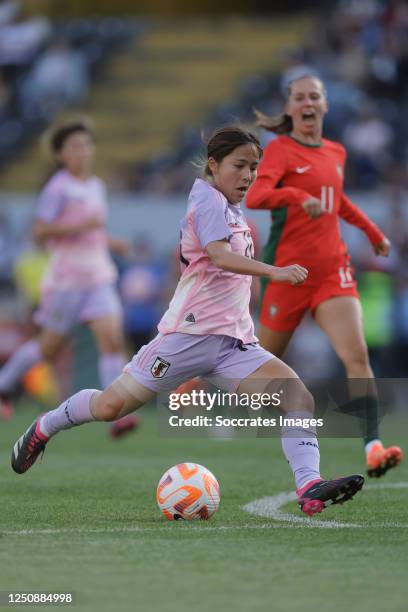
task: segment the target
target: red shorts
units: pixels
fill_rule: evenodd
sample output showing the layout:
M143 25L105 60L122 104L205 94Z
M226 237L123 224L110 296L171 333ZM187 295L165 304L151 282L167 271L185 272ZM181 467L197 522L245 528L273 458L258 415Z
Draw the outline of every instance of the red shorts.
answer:
M260 316L260 323L272 330L279 331L293 331L299 324L306 311L310 310L313 315L318 305L331 298L341 296L351 296L359 298L353 269L348 263L348 257L344 265L337 267L327 274L320 278L315 274L302 285L294 286L275 283L269 283L263 297Z

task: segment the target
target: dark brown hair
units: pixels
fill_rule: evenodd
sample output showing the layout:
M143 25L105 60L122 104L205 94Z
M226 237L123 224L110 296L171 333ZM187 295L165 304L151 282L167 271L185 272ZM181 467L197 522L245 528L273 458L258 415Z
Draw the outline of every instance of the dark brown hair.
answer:
M256 126L279 135L282 134L287 134L291 132L293 128L292 118L288 114L284 112L278 115L270 117L255 109L254 110L256 118ZM309 74L305 74L290 81L285 90L285 96L286 102L289 98L292 90L292 86L295 82L306 79L317 79L322 85L324 94L326 95L326 91L323 83L318 75Z
M54 157L60 152L67 138L75 133L87 133L94 141L94 137L91 125L86 119L80 118L74 118L72 119L58 124L46 132L42 138L42 146L45 152L50 150ZM41 183L40 188L42 188L56 172L64 167L63 163L57 159L54 159L52 168L49 169Z
M254 134L239 126L232 125L216 129L207 142L207 159L212 158L219 163L236 148L243 145L250 144L254 145L258 152L260 159L263 153L259 140ZM213 176L207 162L204 169L204 175L207 177Z
M52 131L50 139L50 145L51 151L55 154L59 153L63 147L65 140L70 136L75 133L80 132L89 134L93 140L93 134L91 128L86 122L81 120L77 120L62 124L58 126Z

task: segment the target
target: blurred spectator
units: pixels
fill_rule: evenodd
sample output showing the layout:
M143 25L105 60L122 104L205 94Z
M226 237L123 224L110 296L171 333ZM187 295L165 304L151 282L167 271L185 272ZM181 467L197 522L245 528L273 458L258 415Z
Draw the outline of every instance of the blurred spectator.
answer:
M341 80L346 80L356 85L363 85L367 75L368 69L368 64L366 56L362 47L355 42L352 36L344 42L345 47L338 60L337 65L334 71L335 76Z
M43 278L47 267L49 263L49 254L43 249L29 242L26 245L15 259L13 269L13 279L17 294L18 301L19 319L25 328L27 335L32 336L36 333L37 328L33 320L33 314L40 304L41 298L41 282Z
M11 93L10 88L5 79L4 74L0 67L0 123L2 119L6 114L6 110L9 103L11 99Z
M285 97L288 86L291 82L303 76L307 76L311 74L316 74L316 69L305 62L301 50L294 48L283 50L282 57L283 68L280 83L280 88L281 92Z
M364 187L369 188L374 186L378 178L384 175L390 165L391 161L390 149L394 139L393 131L390 125L383 120L376 110L372 103L367 103L361 110L358 117L353 121L348 124L343 133L343 141L348 151L350 159L355 165L354 172L358 174Z
M13 261L17 253L19 245L16 239L16 236L11 223L7 215L2 211L0 211L0 285L9 285L12 277L12 269Z
M62 106L78 102L84 94L88 85L88 79L86 62L83 55L71 48L67 41L62 39L57 39L41 56L32 68L25 81L21 93L21 98L24 116L33 116L52 117Z
M20 10L20 2L17 0L6 0L0 3L0 26L6 25L14 20L17 16Z
M142 345L147 344L157 331L156 326L165 309L164 300L167 296L166 280L168 275L168 271L165 262L157 259L148 240L143 237L137 239L134 245L134 255L122 271L120 281L120 293L123 301L125 334L130 343L131 354L136 353Z
M394 360L390 358L388 348L393 340L392 309L393 295L392 278L389 274L385 274L381 272L370 271L362 273L359 277L359 290L364 316L364 331L370 356L370 363L376 377L381 377L394 376L395 368Z
M26 18L21 9L21 3L17 0L3 2L0 0L0 163L6 163L17 155L27 141L44 129L45 125L65 106L75 104L82 99L88 87L90 76L94 77L106 58L128 42L136 34L133 22L122 18L61 20L53 23L46 18Z
M41 46L47 39L51 32L51 25L48 19L43 17L36 17L25 20L17 18L12 23L0 23L0 65L17 65L29 63Z

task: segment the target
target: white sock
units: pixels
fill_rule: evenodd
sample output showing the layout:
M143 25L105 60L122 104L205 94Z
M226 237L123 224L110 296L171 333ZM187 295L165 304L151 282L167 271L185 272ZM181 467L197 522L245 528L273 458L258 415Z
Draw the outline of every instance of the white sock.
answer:
M104 353L99 356L98 363L98 368L99 376L102 388L104 389L110 385L116 378L122 374L123 369L126 364L126 361L122 353Z
M308 482L321 478L319 469L320 457L318 442L315 427L305 428L301 425L288 425L283 426L281 431L282 439L282 448L292 470L294 475L297 489L304 487ZM291 412L283 415L285 419L310 419L314 416L309 412Z
M90 407L91 398L97 389L86 389L75 394L63 402L55 409L43 415L40 419L39 426L40 432L49 438L62 430L67 429L89 422L96 420L91 412Z
M382 444L380 439L375 439L373 440L372 440L368 443L365 446L366 455L368 455L368 454L373 446L376 444Z

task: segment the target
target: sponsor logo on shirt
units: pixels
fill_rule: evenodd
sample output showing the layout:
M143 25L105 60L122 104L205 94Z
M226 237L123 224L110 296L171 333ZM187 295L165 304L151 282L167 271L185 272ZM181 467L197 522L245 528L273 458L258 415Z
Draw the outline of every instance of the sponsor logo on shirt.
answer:
M193 313L189 313L185 318L185 321L192 323L195 323L196 321Z
M154 378L161 378L165 375L169 368L171 364L165 360L160 357L157 357L154 362L151 368L151 372Z
M310 169L311 169L311 165L307 165L307 166L300 167L296 167L296 171L298 174L302 174L306 172Z

